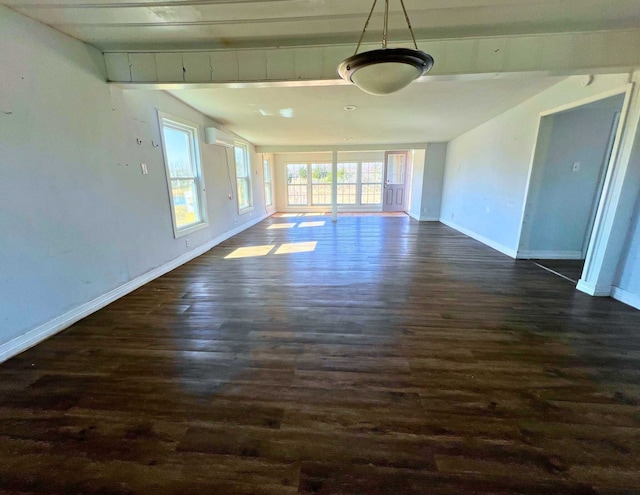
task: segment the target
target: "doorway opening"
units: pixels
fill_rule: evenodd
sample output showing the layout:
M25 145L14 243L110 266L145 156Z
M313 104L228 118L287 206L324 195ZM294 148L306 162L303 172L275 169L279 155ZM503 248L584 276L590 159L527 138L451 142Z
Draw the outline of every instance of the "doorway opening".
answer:
M518 254L518 258L529 259L539 266L576 284L581 276L608 168L611 160L625 97L623 93L542 117L533 162Z

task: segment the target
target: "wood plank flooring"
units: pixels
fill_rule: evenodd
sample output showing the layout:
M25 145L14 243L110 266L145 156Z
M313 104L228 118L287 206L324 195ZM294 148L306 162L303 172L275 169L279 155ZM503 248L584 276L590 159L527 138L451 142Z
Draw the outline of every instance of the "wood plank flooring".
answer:
M615 495L640 493L640 312L610 299L589 298L561 279L527 261L514 261L440 224L421 224L405 217L348 216L333 224L328 217L274 217L227 241L192 262L143 287L38 346L0 365L0 494L201 494L246 495L588 494Z

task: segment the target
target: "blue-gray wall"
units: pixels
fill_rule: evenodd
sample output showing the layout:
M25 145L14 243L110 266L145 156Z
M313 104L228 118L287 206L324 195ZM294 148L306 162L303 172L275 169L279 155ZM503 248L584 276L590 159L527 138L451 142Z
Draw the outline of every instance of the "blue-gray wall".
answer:
M184 238L174 239L165 171L160 142L157 109L187 119L201 127L215 123L162 91L124 91L106 84L102 56L98 51L0 6L0 173L0 352L8 342L117 288L208 243L265 213L260 165L253 155L253 187L255 211L238 217L236 202L228 200L229 182L224 148L200 143L210 224L207 228L191 234L188 248ZM142 175L140 163L148 165L149 175Z

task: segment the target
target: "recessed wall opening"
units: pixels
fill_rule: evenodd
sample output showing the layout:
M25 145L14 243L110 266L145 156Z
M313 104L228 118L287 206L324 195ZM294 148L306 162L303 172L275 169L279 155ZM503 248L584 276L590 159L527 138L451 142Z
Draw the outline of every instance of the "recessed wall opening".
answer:
M518 252L518 257L532 260L539 266L559 275L574 283L578 282L583 270L586 256L608 169L612 160L612 155L626 94L618 94L600 100L542 117L540 122Z

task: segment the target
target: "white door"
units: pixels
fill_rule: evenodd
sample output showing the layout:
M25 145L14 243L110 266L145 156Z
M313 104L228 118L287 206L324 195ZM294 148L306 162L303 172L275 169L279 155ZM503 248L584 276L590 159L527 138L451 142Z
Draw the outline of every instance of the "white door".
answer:
M408 151L389 151L385 153L385 171L383 189L383 212L405 211L405 198L406 180L408 160Z

